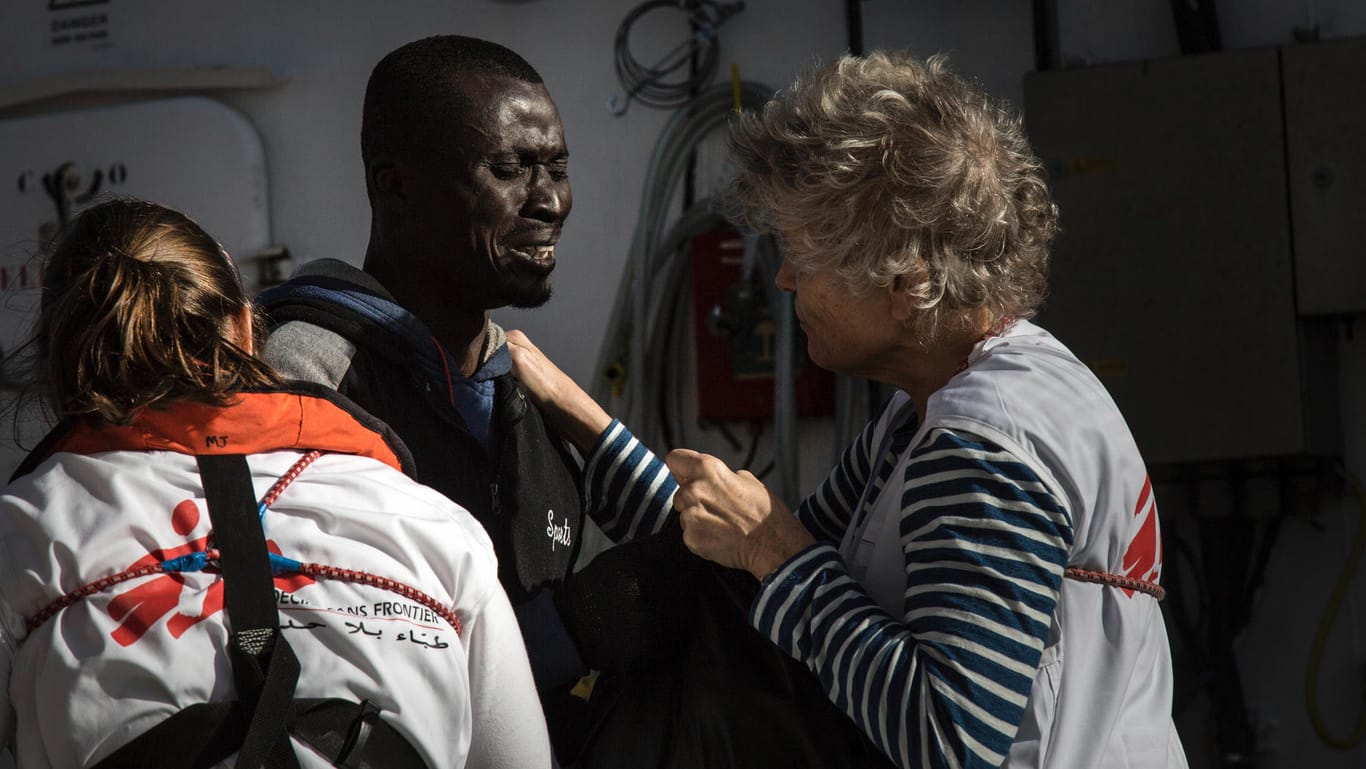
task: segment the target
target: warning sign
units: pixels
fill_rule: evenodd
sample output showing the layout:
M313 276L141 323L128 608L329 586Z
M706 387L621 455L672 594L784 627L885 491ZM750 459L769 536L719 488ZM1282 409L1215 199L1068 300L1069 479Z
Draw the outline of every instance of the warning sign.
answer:
M109 15L106 10L110 0L49 0L48 42L51 47L74 46L99 48L112 46Z

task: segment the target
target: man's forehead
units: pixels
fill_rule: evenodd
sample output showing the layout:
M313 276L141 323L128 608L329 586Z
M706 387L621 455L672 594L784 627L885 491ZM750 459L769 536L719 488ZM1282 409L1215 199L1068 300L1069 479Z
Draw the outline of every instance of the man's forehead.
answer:
M544 84L527 82L506 75L469 73L453 73L448 79L452 90L448 95L451 108L443 118L445 132L464 135L470 139L500 145L515 139L526 142L563 144L563 130L557 108Z
M510 101L542 102L558 115L557 108L544 84L525 81L504 74L453 72L445 78L451 90L448 95L458 106L460 111L472 114L495 112L501 105Z

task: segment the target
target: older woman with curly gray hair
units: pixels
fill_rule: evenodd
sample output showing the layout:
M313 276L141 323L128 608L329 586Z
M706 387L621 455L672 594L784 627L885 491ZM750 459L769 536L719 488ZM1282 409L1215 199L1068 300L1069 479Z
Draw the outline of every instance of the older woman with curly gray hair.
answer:
M874 54L866 58L847 57L807 75L757 115L743 116L732 133L731 151L738 167L732 196L751 225L783 236L787 263L797 272L828 272L839 276L850 292L861 299L880 289L902 289L915 314L911 328L927 342L940 333L982 332L981 320L1032 317L1046 289L1049 244L1055 232L1057 215L1034 158L1016 118L946 69L942 56L921 64L904 57Z
M827 480L792 512L747 471L733 472L717 458L682 449L669 454L666 471L519 335L513 341L518 370L598 465L679 484L671 499L690 550L717 563L751 572L760 582L749 622L818 677L830 698L900 767L1183 767L1187 764L1171 718L1172 671L1168 644L1158 604L1162 553L1156 507L1145 466L1123 418L1099 381L1063 344L1030 320L1045 294L1049 249L1058 219L1037 160L1012 114L946 68L944 59L875 54L845 57L812 71L731 130L736 192L748 224L779 236L786 258L776 283L792 293L813 361L827 369L892 384L897 393L848 449Z

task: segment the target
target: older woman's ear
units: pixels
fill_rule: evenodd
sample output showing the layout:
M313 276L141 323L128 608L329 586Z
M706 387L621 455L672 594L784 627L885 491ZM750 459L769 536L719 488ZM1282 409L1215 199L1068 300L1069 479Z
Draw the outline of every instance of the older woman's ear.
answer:
M894 320L904 325L909 325L922 310L918 305L916 294L914 287L917 281L915 275L899 275L893 279L892 283L882 289L888 293L891 313Z

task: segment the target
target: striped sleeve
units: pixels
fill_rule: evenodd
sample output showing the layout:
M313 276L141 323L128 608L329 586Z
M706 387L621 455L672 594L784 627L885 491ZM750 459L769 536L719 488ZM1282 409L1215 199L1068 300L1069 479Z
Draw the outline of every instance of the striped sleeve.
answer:
M755 627L818 675L829 695L899 767L1000 767L1016 734L1048 632L1073 534L1067 512L1031 469L992 443L938 428L911 455L901 489L900 533L907 580L903 617L889 616L850 576L835 546L819 543L801 552L764 581L749 616Z
M871 471L870 462L871 444L879 421L871 420L859 436L844 451L838 464L824 482L798 506L795 515L817 539L838 544L849 524L854 510L860 500Z
M670 474L666 465L647 448L618 420L613 419L590 452L584 471L585 483L585 508L610 539L617 543L660 531L671 511L677 484Z
M620 542L658 531L667 519L677 487L665 464L647 448L618 420L614 419L598 439L585 465L585 508L612 541ZM816 491L799 506L796 515L815 536L831 541L839 541L870 473L869 452L876 423L869 423L860 436L846 448L838 465Z

